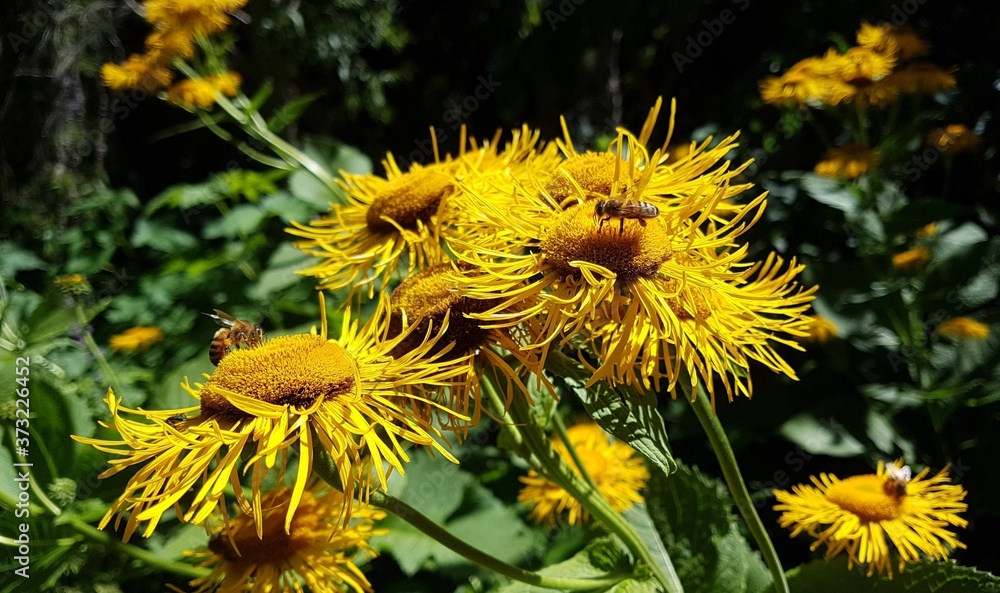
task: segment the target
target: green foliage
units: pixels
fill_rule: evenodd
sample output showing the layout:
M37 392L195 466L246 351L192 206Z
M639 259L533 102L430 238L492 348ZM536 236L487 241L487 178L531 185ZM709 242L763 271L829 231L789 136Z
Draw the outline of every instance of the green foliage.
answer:
M857 592L876 591L894 593L988 593L1000 591L1000 578L968 567L959 566L952 562L931 562L908 564L904 572L896 574L892 580L885 576L866 577L863 568L857 567L849 571L846 559L841 557L829 561L815 560L789 571L788 578L792 593L831 593L847 591Z
M655 473L647 486L646 503L651 517L673 562L686 592L693 593L727 592L732 593L761 593L772 583L767 570L757 553L751 550L731 511L732 502L722 483L709 478L696 469L681 465L669 478Z

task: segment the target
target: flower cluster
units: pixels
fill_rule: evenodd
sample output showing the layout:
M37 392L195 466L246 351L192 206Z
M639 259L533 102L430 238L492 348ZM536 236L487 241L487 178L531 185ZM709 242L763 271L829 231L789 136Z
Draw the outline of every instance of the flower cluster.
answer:
M173 61L192 58L199 42L226 29L231 21L230 15L245 6L248 0L145 0L142 5L145 20L154 28L145 41L145 51L141 54L132 54L124 63L105 63L100 71L105 85L116 91L136 89L152 92L167 88L167 98L172 103L191 108L212 106L216 92L234 97L240 83L239 75L229 73L173 83Z
M761 95L765 102L780 107L802 107L826 108L849 104L861 109L884 107L894 102L901 93L932 93L953 88L956 82L952 74L931 63L914 59L927 54L930 46L907 27L886 24L872 25L864 22L857 34L857 45L842 53L830 48L824 55L804 59L795 64L780 76L766 78L760 85Z
M392 294L401 327L420 323L430 314L453 325L463 339L450 339L452 355L472 354L491 367L499 358L489 350L495 347L537 375L552 345L573 344L589 354L580 358L593 372L590 384L601 380L674 394L678 384L703 385L712 397L719 386L730 397L752 393L747 372L751 359L793 377L794 373L774 347L781 343L797 349L796 338L806 335L809 321L802 316L813 295L794 281L802 267L773 255L760 262L746 262L747 249L737 239L759 219L765 200L764 194L740 203L734 198L751 187L739 178L748 163L735 167L722 158L736 146L736 136L690 144L682 157L673 159L667 151L671 132L661 148L648 146L663 103L658 100L638 135L622 128L605 152L577 151L568 132L560 140L541 145L537 133L518 129L502 151L494 141L463 140L458 158L441 158L434 143L435 162L427 166L414 164L405 173L390 155L385 161L386 175L346 176L347 204L333 206L328 216L289 230L303 239L296 245L321 261L304 272L318 277L323 288L347 288L352 298L385 287L404 261L409 278ZM519 379L506 367L507 386Z

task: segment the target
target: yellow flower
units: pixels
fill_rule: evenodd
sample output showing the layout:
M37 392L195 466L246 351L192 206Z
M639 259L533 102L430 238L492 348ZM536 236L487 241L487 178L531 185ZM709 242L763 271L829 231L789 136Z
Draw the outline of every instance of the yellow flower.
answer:
M188 29L173 28L155 31L148 36L145 42L148 54L161 57L163 61L169 61L175 57L189 58L193 56L195 47L195 40L194 33Z
M387 174L384 178L373 174L357 175L342 172L343 180L339 182L346 192L347 204L333 204L328 215L305 224L296 223L287 232L306 239L295 243L299 249L323 261L300 273L320 278L320 288L335 290L348 287L351 297L367 287L367 298L372 298L379 280L384 285L405 259L408 274L445 261L439 237L455 230L454 209L461 205L447 203L456 198L455 181L473 173L504 170L521 162L533 153L539 137L525 126L514 132L512 140L502 152L498 150L497 139L479 144L474 138L467 141L463 126L458 158L440 158L437 143L438 135L432 131L433 163L426 166L414 162L404 174L390 152L383 164Z
M641 458L627 445L611 438L594 422L572 426L566 431L571 445L578 455L587 473L593 480L598 490L616 512L621 512L644 500L640 493L649 478L649 474ZM588 521L588 513L577 500L559 486L531 470L527 476L519 478L525 485L518 495L518 500L531 507L530 516L536 523L554 525L565 515L566 524L579 525ZM565 443L560 438L552 438L552 445L564 462L580 475L580 470L575 464Z
M936 333L942 336L955 339L984 340L988 338L990 333L989 326L968 317L957 317L941 323L936 329Z
M93 290L84 274L70 274L57 276L54 280L54 285L64 293L74 295L81 295L88 294Z
M929 44L914 33L910 27L906 26L897 27L887 23L872 25L864 21L857 35L857 41L859 45L880 53L895 55L901 60L905 60L911 57L926 54L929 49Z
M832 178L856 179L880 163L880 157L868 146L856 144L850 144L827 151L822 161L816 164L814 171L816 175Z
M892 266L903 273L911 273L917 271L922 268L931 261L932 255L929 249L923 246L919 246L897 254L892 257Z
M832 321L819 315L808 316L811 322L808 327L808 335L801 340L804 342L822 344L838 336L837 327Z
M797 107L831 105L838 105L849 98L855 90L838 75L842 68L840 63L841 55L835 51L831 50L821 57L811 57L800 61L794 65L779 78L773 77L764 80L760 87L762 97L766 103L781 107Z
M938 222L932 222L922 227L915 232L914 236L917 238L928 238L932 237L936 235L938 230Z
M914 62L891 74L885 81L888 85L905 93L921 93L928 94L955 88L957 83L953 74L931 63L919 62Z
M169 85L173 75L171 71L156 59L148 55L132 54L124 64L105 63L101 69L101 74L104 85L116 91L123 91L133 89L140 89L151 92Z
M289 529L285 529L285 515L295 496L294 489L279 486L262 498L263 527L259 535L252 515L240 514L229 525L215 532L210 539L208 549L187 554L202 561L199 566L211 568L211 574L190 582L196 593L210 593L216 591L241 591L253 593L266 593L274 591L302 591L306 587L316 593L341 593L345 586L357 593L371 590L370 584L354 562L360 556L373 557L377 555L368 542L369 538L387 533L373 528L374 522L384 518L385 512L360 504L353 506L350 523L344 524L333 520L342 515L346 500L341 492L331 489L316 493L313 487L303 492Z
M157 26L159 30L185 30L195 35L208 36L223 30L231 23L227 13L231 13L244 6L248 0L145 0L144 4L146 21Z
M977 150L983 138L973 132L966 126L962 124L953 124L934 130L928 135L927 144L945 154L956 154Z
M947 559L953 549L965 547L947 526L965 527L968 523L958 515L968 509L962 501L967 494L960 486L948 484L948 469L928 479L928 468L909 479L909 469L899 461L894 465L885 466L880 462L876 474L858 475L841 480L830 473L811 478L814 485L796 485L790 491L774 490L778 503L773 509L783 512L778 521L782 527L791 528L793 537L803 532L817 539L810 548L814 550L825 544L827 559L846 552L850 568L855 564L867 565L869 576L875 573L888 573L891 579L893 559L898 559L898 570L903 571L905 563L917 561L923 556L939 560Z
M201 524L219 504L228 485L235 485L234 494L244 513L251 514L262 531L261 485L270 474L282 478L293 450L298 453L294 490L285 519L286 533L303 494L317 450L325 451L335 465L347 499L365 499L371 486L371 470L380 486L386 488L387 471L401 471L408 458L404 442L433 447L449 460L456 461L436 438L440 435L427 418L415 417L398 402L413 397L402 390L412 384L439 385L451 380L459 370L439 367L433 357L424 357L426 350L434 348L438 335L428 335L422 344L395 358L388 354L410 335L405 332L393 340L380 340L387 330L387 301L381 300L372 322L361 328L345 313L340 339L328 339L324 312L322 332L275 337L254 348L242 348L228 354L204 384L183 385L201 405L181 410L148 411L123 408L110 389L105 400L111 411L112 423L104 425L121 434L121 440L73 437L116 456L103 478L134 466L138 469L100 523L101 529L117 514L116 528L124 514L130 513L123 537L127 540L141 524L148 523L143 536L149 536L165 512L184 501L177 514L185 522ZM239 482L240 475L250 475L251 500L247 499ZM350 511L346 505L342 519L346 521Z
M232 72L195 79L188 79L178 82L167 90L167 101L171 103L189 108L197 108L206 109L212 106L215 102L216 93L231 97L236 95L240 82L240 76Z
M545 381L542 371L542 361L539 351L524 351L520 345L530 343L538 325L538 319L529 319L521 327L492 327L469 316L493 308L498 301L468 299L458 292L451 274L456 273L473 276L478 272L466 264L445 263L432 266L406 279L395 288L391 295L391 316L388 336L393 337L407 329L411 331L410 338L399 344L393 352L395 356L403 355L414 346L419 346L422 336L431 328L442 328L443 335L429 355L440 356L440 365L452 364L463 369L442 389L439 385L429 390L418 384L416 392L424 396L409 401L417 414L423 416L437 416L439 424L444 428L464 433L470 426L478 423L481 411L480 377L488 372L495 378L494 385L503 386L508 405L516 393L531 399L520 375L531 372L540 381ZM507 353L519 363L520 372L514 369L504 357ZM449 412L439 415L438 408Z
M743 262L747 247L737 247L736 239L762 215L763 195L742 206L726 200L744 186L730 185L731 177L744 168L718 162L726 152L703 143L676 168L663 162L661 149L649 155L645 146L659 110L655 106L638 139L624 129L606 153L577 155L568 136L561 145L569 158L555 175L527 184L491 179L461 184L476 215L466 222L467 238L449 242L459 259L483 272L471 278L456 278L458 294L499 303L487 311L470 315L497 327L512 327L535 316L541 323L538 348L571 341L590 348L600 362L590 381L623 382L644 390L665 381L672 394L682 376L695 387L699 379L714 397L713 385L718 378L729 396L750 391L745 372L752 358L781 373L795 374L773 348L773 342L796 345L792 337L804 335L808 320L802 317L814 291L801 289L793 280L802 267L773 256L755 264ZM645 218L601 217L597 211L603 199L641 205ZM573 163L601 161L604 167L578 169ZM567 184L551 183L562 175L573 189L562 194Z
M109 341L110 346L113 350L120 351L134 351L147 349L152 345L162 340L164 335L158 327L152 326L140 326L130 328L122 333L112 336Z
M847 83L854 83L858 78L867 81L878 81L887 76L892 72L896 62L896 57L873 51L864 47L852 47L843 54L836 58L839 69L838 73Z

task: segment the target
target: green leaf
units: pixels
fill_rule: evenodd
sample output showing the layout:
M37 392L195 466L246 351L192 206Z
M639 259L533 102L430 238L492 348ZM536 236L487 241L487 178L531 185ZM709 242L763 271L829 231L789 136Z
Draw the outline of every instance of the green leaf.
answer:
M654 473L647 487L646 502L649 513L675 566L686 593L758 593L771 584L768 572L758 554L751 549L739 530L731 509L732 503L724 487L717 481L708 478L695 469L681 466L669 477Z
M131 240L133 247L139 247L148 246L156 250L168 253L175 253L192 249L197 245L197 240L194 236L167 223L148 219L139 219L136 223Z
M865 453L865 446L838 424L822 423L809 413L802 413L788 420L780 427L779 431L783 436L810 453L841 457L851 457Z
M914 232L931 223L964 216L967 210L954 203L937 200L920 200L906 205L898 210L886 224L886 230L890 237L901 235L908 237L912 236Z
M865 577L865 569L856 566L853 570L848 570L846 557L839 557L829 561L818 559L795 568L787 573L790 590L794 593L862 593L868 591L891 593L1000 593L1000 578L988 573L978 571L973 568L959 566L953 562L928 562L909 564L902 573L896 574L892 580L885 576Z
M586 548L567 560L541 569L536 572L546 577L574 579L601 578L611 573L628 574L632 571L627 558L609 536L593 540ZM553 590L519 582L511 582L498 588L496 593L551 593ZM624 591L624 589L617 589L613 587L596 588L592 591ZM626 582L637 583L633 579L618 583L622 585ZM642 589L629 589L637 592ZM651 593L657 589L649 589Z
M183 363L175 368L164 377L158 389L154 389L153 393L145 407L154 410L165 410L187 408L198 405L198 401L181 386L186 377L193 388L195 382L204 383L205 379L203 375L212 373L214 368L209 359L208 352L209 341L205 340L203 352L194 358Z
M0 243L0 277L13 278L19 270L28 270L43 269L46 265L44 261L40 259L29 251L23 249L12 242L4 241Z
M853 213L859 210L858 199L850 189L837 180L825 178L812 174L806 174L801 177L801 184L806 194L821 203L846 213Z
M78 324L77 314L74 308L66 306L65 298L59 292L54 292L47 295L36 307L24 322L25 329L21 334L27 348L38 346L52 339L66 334L70 329ZM83 307L83 319L84 323L91 320L111 303L111 299L105 299L93 305Z
M279 132L298 119L305 110L317 99L323 95L323 93L311 93L288 102L284 105L268 120L267 125L273 132Z
M273 252L267 267L261 274L253 285L248 289L247 293L250 298L263 303L269 302L278 292L304 281L304 276L297 274L297 271L306 268L310 257L289 243L283 243Z
M618 439L628 444L667 475L675 471L677 465L671 453L663 420L656 408L655 396L638 394L635 390L620 386L612 388L601 382L588 389L584 386L589 374L580 363L565 356L556 354L550 358L552 362L550 370L565 383L566 387L577 395L594 421Z
M249 235L256 232L266 217L266 213L259 206L251 204L240 204L235 206L223 217L205 225L203 234L205 238L234 238Z
M664 574L670 574L676 572L669 554L661 538L649 513L645 503L636 503L621 514L634 529L640 539L651 553L654 559Z
M474 481L474 477L456 465L439 456L432 456L422 451L413 454L410 462L406 465L401 488L398 497L432 520L439 523L449 518L459 507L465 497L466 490Z
M521 521L513 507L497 506L461 516L447 523L446 528L454 535L475 547L507 563L518 563L534 553L537 534ZM441 567L465 567L471 562L450 549L436 543L433 548L433 556Z

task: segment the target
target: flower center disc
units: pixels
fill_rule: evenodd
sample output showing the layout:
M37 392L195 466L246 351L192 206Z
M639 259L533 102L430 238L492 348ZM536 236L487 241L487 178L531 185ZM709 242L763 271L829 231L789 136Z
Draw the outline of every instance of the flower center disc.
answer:
M201 408L203 414L242 417L248 415L228 400L222 390L228 391L275 405L290 405L299 409L308 408L320 395L329 398L348 393L355 388L357 380L353 358L342 346L318 336L299 334L271 339L256 347L235 350L224 357L201 391Z
M404 229L417 229L418 221L426 224L437 211L442 200L454 191L452 183L445 175L447 169L440 166L433 166L411 172L390 181L379 190L366 215L366 222L370 231L378 233L393 233L398 231L395 226L382 218L387 217Z
M852 513L864 521L873 522L891 520L901 516L903 509L903 498L899 498L888 495L885 491L885 478L872 474L849 477L832 485L826 493L826 498L843 509Z
M560 167L561 171L556 173L544 188L557 203L575 194L576 189L566 176L567 173L586 193L585 198L591 197L610 196L614 182L615 166L618 156L612 153L599 153L590 152L567 159ZM629 165L626 161L622 161L620 166L619 177L623 178L628 175ZM640 177L639 172L635 170L633 182Z
M290 533L284 532L285 512L272 512L265 515L262 528L263 538L258 538L252 522L232 531L233 542L221 534L213 537L209 543L209 549L229 561L243 566L264 565L281 565L283 560L291 559L298 550L309 548L314 543L320 518L316 516L316 501L312 493L305 491L292 521ZM287 505L287 496L280 501ZM275 509L283 509L281 505Z
M479 313L489 310L497 304L498 299L483 300L467 298L458 294L452 281L447 276L452 269L450 264L439 264L422 271L408 278L393 291L391 298L392 306L391 335L398 335L402 329L402 313L405 312L409 323L420 324L397 348L402 353L416 347L423 339L429 322L439 327L447 313L451 312L446 333L438 342L441 347L454 343L451 354L462 355L483 345L487 338L488 331L481 328L478 321L468 318L464 314ZM467 264L458 264L466 272L473 268Z
M599 265L615 273L619 283L627 283L642 277L650 278L655 276L663 263L671 258L670 236L663 221L657 218L646 219L643 227L638 219L626 219L622 230L622 219L613 217L602 224L595 212L595 201L589 201L572 207L558 214L553 225L544 231L540 247L547 263L569 275L579 275L579 270L571 262L584 261Z

